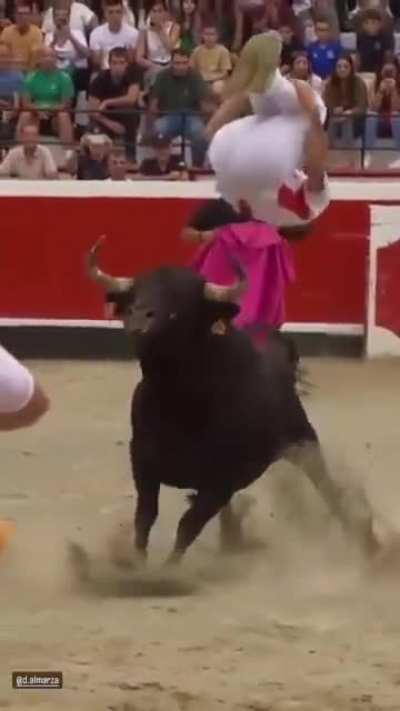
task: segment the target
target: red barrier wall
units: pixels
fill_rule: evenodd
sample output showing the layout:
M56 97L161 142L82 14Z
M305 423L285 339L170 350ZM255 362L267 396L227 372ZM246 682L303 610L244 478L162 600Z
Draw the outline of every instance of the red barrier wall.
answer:
M83 267L85 253L99 235L105 233L109 235L101 258L105 268L116 273L133 273L163 263L187 263L193 250L181 242L178 235L189 214L200 202L201 198L155 197L13 197L1 197L0 317L48 319L103 319L103 303L99 289L87 281ZM297 280L288 293L288 321L334 324L363 324L365 320L365 288L369 210L367 201L333 201L308 239L294 245ZM59 195L63 187L59 184Z

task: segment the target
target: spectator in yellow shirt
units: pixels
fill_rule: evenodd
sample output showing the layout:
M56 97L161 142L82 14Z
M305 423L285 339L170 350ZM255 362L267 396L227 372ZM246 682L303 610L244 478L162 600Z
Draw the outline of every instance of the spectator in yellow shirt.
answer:
M22 0L16 5L15 18L15 24L6 27L1 34L0 38L0 42L8 46L13 56L19 63L19 69L26 71L33 69L35 66L37 52L43 44L43 38L41 30L36 25L32 24L33 8L32 3L27 0Z
M220 96L224 85L224 83L232 69L232 63L230 54L227 48L219 42L218 32L216 27L212 25L205 25L203 29L202 38L202 44L193 51L191 59L192 67L199 72L202 77L209 85L215 95Z

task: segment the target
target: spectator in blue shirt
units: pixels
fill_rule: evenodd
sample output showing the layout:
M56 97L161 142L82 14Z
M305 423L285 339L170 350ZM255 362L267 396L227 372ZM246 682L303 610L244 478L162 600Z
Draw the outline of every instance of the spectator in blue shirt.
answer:
M2 109L9 108L7 109L14 108L15 104L23 89L23 76L21 72L16 70L12 67L12 58L10 50L6 45L0 43L0 106Z
M5 45L0 43L0 140L10 140L14 135L17 118L17 110L19 106L20 97L22 92L24 79L22 73L14 69L12 65L12 56L9 48Z
M323 19L316 22L315 28L317 40L311 43L308 48L308 53L312 68L312 72L324 80L329 77L333 72L336 66L338 60L342 54L343 50L339 40L333 40L331 34L329 23Z

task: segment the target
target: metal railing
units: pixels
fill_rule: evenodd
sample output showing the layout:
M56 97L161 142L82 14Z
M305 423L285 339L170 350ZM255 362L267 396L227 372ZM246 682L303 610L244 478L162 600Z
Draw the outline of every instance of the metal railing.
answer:
M180 131L175 131L172 138L183 139L174 147L180 151L182 161L185 161L185 152L190 141L188 128L191 116L202 117L205 125L207 118L203 115L191 111L163 112L154 115L145 109L114 107L101 112L84 108L68 109L74 129L74 142L69 148L79 148L79 138L86 133L103 133L109 135L115 143L128 147L132 146L132 142L121 136L111 136L111 132L94 118L100 114L107 118L125 117L124 122L128 125L127 116L132 116L132 136L135 136L135 147L151 145L151 136L157 132L157 120L165 116L180 117ZM359 169L364 171L367 152L378 150L400 155L400 114L393 114L387 117L387 127L395 125L392 138L380 136L381 117L375 114L369 113L362 115L340 117L336 116L329 117L325 127L330 137L330 149L346 153L356 151L359 155ZM0 148L2 155L7 150L19 144L16 134L19 113L31 113L38 121L43 114L53 120L60 111L48 109L31 112L16 110L0 110ZM40 144L62 145L54 131L53 134L40 134ZM11 113L14 117L10 120L6 119Z

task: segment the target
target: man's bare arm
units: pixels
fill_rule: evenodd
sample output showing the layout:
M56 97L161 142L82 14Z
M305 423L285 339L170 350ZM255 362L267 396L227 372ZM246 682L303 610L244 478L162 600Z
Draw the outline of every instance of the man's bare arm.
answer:
M319 111L318 110L311 116L311 125L305 141L305 171L307 175L307 189L311 192L317 193L324 190L328 150L328 140L320 119Z

